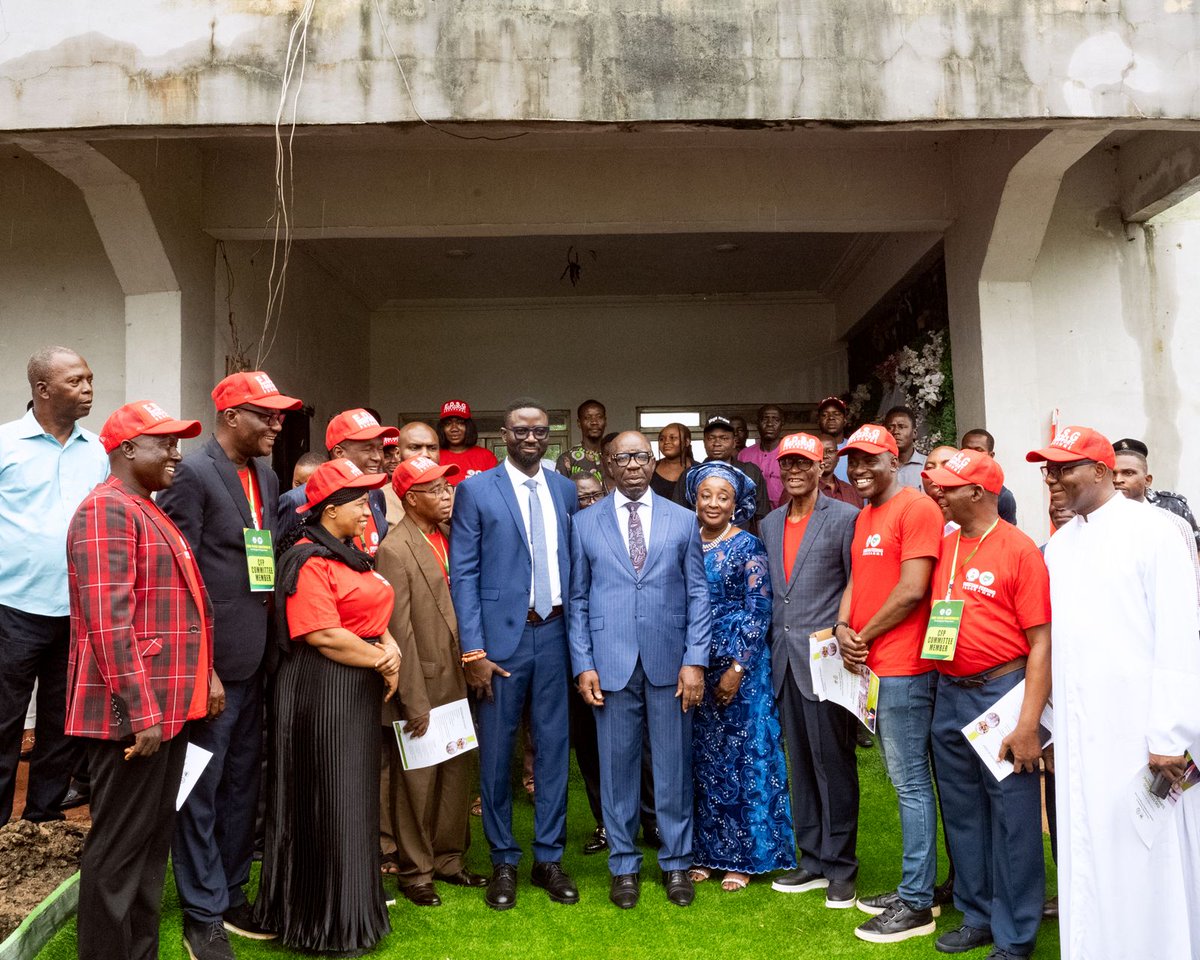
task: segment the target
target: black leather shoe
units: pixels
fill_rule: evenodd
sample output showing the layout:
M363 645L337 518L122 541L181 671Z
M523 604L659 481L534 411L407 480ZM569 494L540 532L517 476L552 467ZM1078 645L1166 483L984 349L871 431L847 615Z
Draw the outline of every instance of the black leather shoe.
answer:
M531 875L532 883L536 886L544 888L552 901L565 904L575 904L579 902L579 892L575 885L558 862L543 862L534 864Z
M663 884L665 888L668 900L675 905L683 907L689 906L693 902L695 894L693 882L689 877L686 870L671 870L663 874Z
M80 807L90 802L90 787L79 784L76 781L72 780L69 788L60 804L60 809L65 811L71 809Z
M517 870L514 865L506 864L500 864L495 866L492 876L487 885L485 896L485 902L487 906L495 910L507 910L515 906L517 895Z
M597 826L591 838L587 841L582 849L583 855L593 855L608 849L607 833L605 827L601 825Z
M487 886L488 878L464 868L456 873L443 875L435 874L435 880L457 886L479 888Z
M963 925L956 929L950 930L940 935L935 942L935 949L940 952L947 953L963 953L993 944L993 940L990 930Z
M442 902L433 884L429 882L409 885L401 885L399 889L403 896L416 906L441 906Z
M662 845L661 837L656 826L649 826L643 825L642 832L644 845L654 849L659 849Z
M1042 914L1044 919L1052 919L1057 920L1059 916L1058 896L1056 895L1048 899L1044 902Z
M638 874L613 875L610 886L610 902L622 909L631 909L638 903L640 895L640 878Z

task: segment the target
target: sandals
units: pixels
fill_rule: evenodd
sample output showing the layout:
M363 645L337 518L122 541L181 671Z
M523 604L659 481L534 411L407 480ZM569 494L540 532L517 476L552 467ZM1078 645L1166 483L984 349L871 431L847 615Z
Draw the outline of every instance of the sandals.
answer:
M701 883L711 877L711 869L704 867L694 866L688 870L689 879L694 883Z
M399 876L399 868L397 863L388 861L381 864L381 874L385 876Z
M477 817L481 817L482 811L481 797L477 796L472 803L470 809L471 816Z
M726 872L722 880L721 885L722 890L729 892L735 892L744 889L748 884L750 879L747 875L733 872Z
M32 729L27 729L23 731L19 758L21 760L27 760L31 757L35 744L35 731Z

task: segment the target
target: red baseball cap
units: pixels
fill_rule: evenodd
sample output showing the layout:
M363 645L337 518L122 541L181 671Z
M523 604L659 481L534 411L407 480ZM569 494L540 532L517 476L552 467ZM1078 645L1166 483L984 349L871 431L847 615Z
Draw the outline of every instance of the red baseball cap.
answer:
M300 409L303 405L302 400L282 395L278 390L268 375L261 371L248 371L231 374L220 381L212 391L212 397L218 412L247 403L268 409L284 411Z
M455 417L466 420L471 418L471 411L469 406L465 401L459 400L449 400L444 402L441 408L440 419Z
M1068 426L1060 429L1048 447L1028 452L1026 456L1028 462L1052 461L1061 463L1085 460L1089 460L1104 464L1110 469L1115 469L1115 454L1112 443L1105 437L1091 428L1080 426Z
M848 413L848 405L839 397L831 395L821 400L817 407L818 413L826 407L832 405L836 406L844 413Z
M922 472L922 476L940 487L979 485L989 492L998 495L1002 490L1004 478L1000 465L988 454L966 449L959 451L942 466Z
M383 446L386 447L398 445L399 439L399 430L395 436L387 435L383 437Z
M365 474L352 462L344 458L338 458L321 463L310 476L305 486L306 503L296 509L297 514L307 512L331 495L342 489L351 488L376 489L386 484L388 478L384 473Z
M874 455L886 452L898 456L898 446L892 434L882 426L875 424L864 424L851 435L839 452L839 456L846 455L852 450L857 450Z
M326 430L325 445L327 450L331 450L338 444L346 440L369 440L381 437L399 437L399 430L394 427L381 426L372 414L362 407L341 412L331 420Z
M395 468L392 478L392 486L398 497L403 497L413 486L433 481L442 477L456 476L462 469L456 464L440 465L428 457L420 456L402 462Z
M194 438L201 432L201 423L195 420L186 421L173 418L156 402L143 400L126 404L112 413L102 426L99 438L106 452L111 452L123 442L144 435L173 435L183 438Z
M781 441L777 449L777 460L787 456L801 456L816 462L822 461L824 456L824 450L822 441L808 433L801 432L785 436Z

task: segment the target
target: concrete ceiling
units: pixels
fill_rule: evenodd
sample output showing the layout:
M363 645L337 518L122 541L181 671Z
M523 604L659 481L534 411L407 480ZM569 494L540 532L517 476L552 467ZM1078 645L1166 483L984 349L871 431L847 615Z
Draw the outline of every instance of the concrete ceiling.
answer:
M688 233L581 236L526 236L471 238L406 238L302 240L295 245L351 287L372 308L408 300L681 295L756 293L792 293L832 300L881 238L876 235L845 233ZM575 287L565 275L570 248L582 268Z

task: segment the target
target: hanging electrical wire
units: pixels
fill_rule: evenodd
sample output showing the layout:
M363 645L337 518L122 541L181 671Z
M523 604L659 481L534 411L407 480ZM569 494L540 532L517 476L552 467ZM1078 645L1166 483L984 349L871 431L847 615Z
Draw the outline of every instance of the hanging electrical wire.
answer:
M317 0L305 0L300 12L289 33L281 84L281 93L274 123L274 136L276 153L274 210L267 223L273 224L273 242L265 316L256 356L255 367L261 370L274 345L281 321L292 241L292 212L294 205L293 145L297 121L298 104L306 68L308 32ZM290 94L291 100L290 124L285 142L282 130Z

